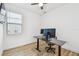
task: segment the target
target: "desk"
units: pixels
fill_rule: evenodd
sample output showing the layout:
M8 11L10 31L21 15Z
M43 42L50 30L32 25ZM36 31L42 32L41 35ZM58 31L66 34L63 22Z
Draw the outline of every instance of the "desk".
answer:
M58 46L58 52L59 50L58 55L59 56L61 56L61 46L65 44L65 41L53 39L52 37L52 40L50 42ZM43 36L35 36L33 37L37 39L37 48L36 49L40 52L41 52L39 48L39 39L45 39L45 37Z
M50 42L58 46L58 56L61 56L61 46L65 44L66 42L61 40L57 40L52 38L52 40Z
M39 39L45 39L45 37L43 36L35 36L33 37L37 39L37 48L36 49L40 52L42 51L40 50L39 49Z

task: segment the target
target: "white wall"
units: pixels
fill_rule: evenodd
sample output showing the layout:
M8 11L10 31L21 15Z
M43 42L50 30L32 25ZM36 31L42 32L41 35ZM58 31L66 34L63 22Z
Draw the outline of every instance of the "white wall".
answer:
M2 55L3 49L3 24L0 23L0 57Z
M63 47L69 50L70 50L74 51L78 53L79 51L79 4L68 4L59 8L57 8L54 10L53 10L50 12L46 14L42 17L42 21L40 22L42 23L41 28L54 27L55 27L57 31L57 35L59 39L66 41L68 42L63 46Z
M40 16L32 12L19 8L15 6L9 5L11 4L6 4L5 7L6 5L6 10L14 12L21 14L22 14L23 17L22 18L23 24L22 29L22 33L17 35L6 35L4 41L4 50L7 49L13 48L19 46L27 44L34 42L35 42L35 38L34 40L33 36L39 34L39 27L38 26L40 25L40 21L38 20L40 20Z

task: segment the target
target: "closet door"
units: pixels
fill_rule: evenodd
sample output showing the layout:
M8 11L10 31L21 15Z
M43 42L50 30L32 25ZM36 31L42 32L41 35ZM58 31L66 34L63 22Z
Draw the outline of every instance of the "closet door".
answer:
M3 45L2 47L3 43L3 24L0 23L0 57L2 55L3 51Z

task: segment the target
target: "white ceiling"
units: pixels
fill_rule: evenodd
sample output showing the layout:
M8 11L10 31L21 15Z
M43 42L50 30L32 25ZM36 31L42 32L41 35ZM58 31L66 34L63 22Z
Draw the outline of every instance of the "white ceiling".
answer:
M66 4L67 3L49 3L44 5L44 9L42 11L39 6L40 5L31 5L31 3L5 3L6 6L14 6L20 8L22 8L26 10L29 10L36 13L41 14L45 12L48 12L62 6Z

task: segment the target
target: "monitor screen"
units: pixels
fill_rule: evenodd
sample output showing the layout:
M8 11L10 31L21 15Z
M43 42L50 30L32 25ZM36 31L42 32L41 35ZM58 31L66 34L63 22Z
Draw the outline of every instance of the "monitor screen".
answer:
M56 29L54 28L49 28L47 29L41 29L41 34L42 34L47 37L49 36L51 38L55 37L56 33Z

